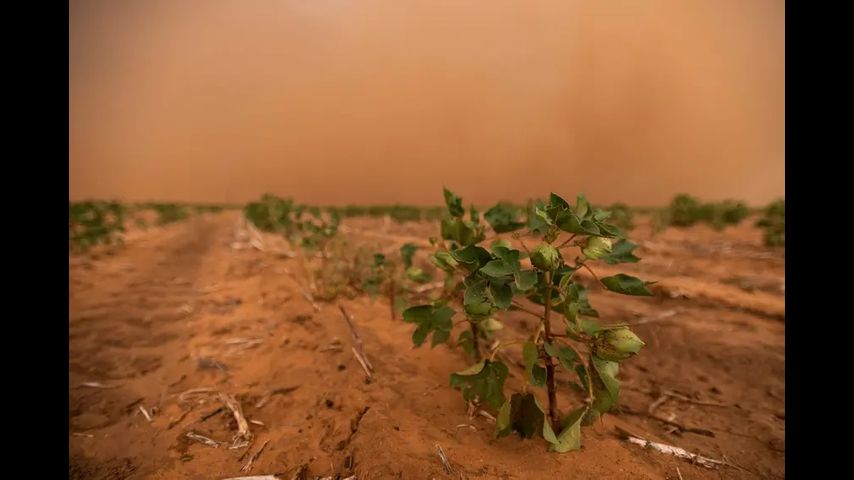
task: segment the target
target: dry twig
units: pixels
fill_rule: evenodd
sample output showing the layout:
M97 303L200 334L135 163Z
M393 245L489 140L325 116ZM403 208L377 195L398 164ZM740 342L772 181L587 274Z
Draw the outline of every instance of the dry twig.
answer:
M224 342L227 345L248 345L253 346L259 344L263 342L263 340L256 338L247 338L238 337L229 339Z
M353 339L354 345L352 349L355 357L362 367L369 382L372 378L374 369L364 352L364 347L361 339L350 316L341 304L339 308L346 321L351 333Z
M222 480L284 480L280 477L275 475L260 475L256 476L252 476L232 477L224 479Z
M118 385L111 385L103 384L99 382L85 382L80 384L80 387L96 388L101 389L107 389L118 388Z
M216 390L212 388L194 388L185 391L179 394L178 398L180 402L190 402L195 400L198 404L199 397L206 397L210 394L216 392Z
M263 407L270 400L273 395L280 394L286 394L296 390L300 387L298 386L293 386L277 388L272 390L267 393L256 403L255 408L259 409Z
M492 423L496 423L497 422L496 418L487 412L483 410L479 410L477 413L485 418Z
M191 410L184 410L180 416L176 418L172 419L171 419L167 427L167 430L171 429L176 425L182 421L189 414Z
M191 431L186 433L186 437L187 437L195 441L214 448L219 448L220 443L214 440Z
M153 421L151 416L145 408L141 405L139 405L138 408L139 410L144 416L149 423Z
M652 415L656 409L667 401L670 397L666 395L662 394L662 395L650 404L647 410L648 414Z
M302 293L304 297L311 305L315 312L319 312L320 308L315 301L313 297L309 292L303 291Z
M441 460L444 468L447 474L453 474L453 470L449 462L449 460L446 454L440 445L438 443L434 444L434 445Z
M334 338L327 346L322 348L317 351L322 352L332 351L339 352L343 350L341 344L340 340Z
M658 322L669 319L676 315L679 312L676 310L669 310L660 313L654 316L642 318L636 322L631 323L632 326L642 325L651 323Z
M723 461L710 458L691 453L679 447L664 444L650 441L633 434L616 425L616 429L622 438L627 441L641 446L645 448L650 448L661 453L673 455L679 458L685 459L706 468L713 469L723 465L728 465Z
M224 407L220 407L208 413L203 415L200 419L200 422L203 422L216 415L224 411Z
M269 442L268 438L261 446L248 460L246 464L241 468L241 471L247 472L251 471L253 463L254 463L263 451Z
M241 439L247 442L252 438L248 423L242 411L242 408L239 402L231 395L220 393L219 397L226 407L232 411L238 426L238 431L234 438L232 447L235 447L240 444Z

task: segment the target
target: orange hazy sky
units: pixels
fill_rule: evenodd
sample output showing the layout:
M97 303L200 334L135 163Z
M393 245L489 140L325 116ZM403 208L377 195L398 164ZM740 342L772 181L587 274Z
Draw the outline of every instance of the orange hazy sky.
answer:
M736 197L758 205L784 194L785 61L783 0L483 0L70 0L70 198L242 202L269 192L311 203L441 203L441 185L448 185L469 202L486 203L501 199L522 200L555 191L572 198L580 190L596 203L662 204L682 190L710 200Z

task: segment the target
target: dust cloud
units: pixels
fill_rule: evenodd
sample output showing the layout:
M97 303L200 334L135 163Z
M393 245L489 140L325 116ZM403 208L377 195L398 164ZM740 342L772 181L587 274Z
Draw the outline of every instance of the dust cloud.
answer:
M441 185L448 185L469 201L522 200L554 190L570 197L582 190L595 202L623 201L637 205L660 205L682 190L709 200L737 198L759 205L784 194L785 126L784 2L780 0L432 1L256 0L70 0L70 199L107 198L138 200L242 202L268 191L312 203L441 203Z

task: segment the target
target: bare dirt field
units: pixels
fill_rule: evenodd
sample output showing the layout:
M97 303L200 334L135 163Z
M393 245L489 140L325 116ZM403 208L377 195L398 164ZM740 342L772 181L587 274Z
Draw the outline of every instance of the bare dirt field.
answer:
M639 244L640 263L598 269L604 275L621 271L655 281L655 297L626 297L591 288L591 302L608 322L628 322L647 345L641 355L623 364L621 410L584 429L582 450L563 454L547 453L545 441L494 437L494 424L485 416L470 417L460 394L448 386L448 375L471 363L462 351L445 346L412 349L412 326L392 317L387 299L363 297L319 304L317 312L306 298L300 262L250 248L233 248L240 229L239 212L225 212L129 235L125 246L70 257L69 404L70 477L77 479L213 479L277 473L281 478L436 479L717 479L784 478L785 437L785 269L784 250L765 248L751 219L720 232L701 226L684 230L670 229L652 238L643 219L630 237ZM390 224L380 219L347 219L342 235L392 253L404 242L439 234L437 224ZM618 426L645 438L729 463L717 469L709 469L626 442L614 432ZM352 338L338 304L351 313L376 374L369 384L351 350ZM233 399L242 409L253 440L247 447L228 448L240 425L222 399ZM502 316L507 331L519 331L532 320L521 311ZM565 412L577 401L566 387L560 389L560 406ZM512 365L507 387L521 388L523 370ZM453 474L445 472L436 444L447 454ZM240 470L263 445L249 472ZM519 349L507 351L510 358L522 358Z

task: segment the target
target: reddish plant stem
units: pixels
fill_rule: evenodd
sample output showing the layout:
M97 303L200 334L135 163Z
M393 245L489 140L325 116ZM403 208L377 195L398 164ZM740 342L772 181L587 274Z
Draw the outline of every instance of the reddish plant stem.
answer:
M536 317L542 320L542 317L538 314L537 313L527 309L517 303L514 303L511 305L520 311L527 313Z
M559 246L556 248L559 250L561 249L570 243L577 235L578 234L573 234L564 242Z
M581 266L585 268L594 278L597 282L603 286L604 286L604 284L590 267L584 263L581 263Z
M472 335L473 349L474 351L475 361L478 362L482 360L482 356L480 351L478 335L478 328L475 322L469 320Z
M550 421L555 432L560 432L560 422L557 407L555 377L555 368L552 357L545 354L545 361L547 377L547 385L549 405L548 405ZM552 276L551 272L546 272L545 277L546 288L545 297L545 311L543 319L545 328L543 338L543 342L551 342L550 313L551 315L551 292Z

